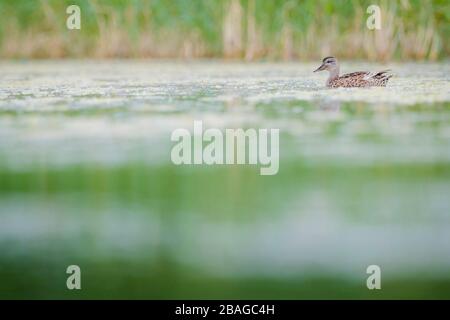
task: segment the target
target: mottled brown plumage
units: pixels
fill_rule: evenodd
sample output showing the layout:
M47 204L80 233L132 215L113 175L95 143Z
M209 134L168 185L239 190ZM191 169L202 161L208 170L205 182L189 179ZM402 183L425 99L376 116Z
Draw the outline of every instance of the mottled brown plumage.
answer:
M339 65L337 59L333 57L327 57L322 60L322 65L313 72L325 70L329 71L329 77L326 83L327 87L333 88L342 87L363 87L382 86L386 86L389 79L393 76L388 70L377 72L366 72L368 71L355 72L339 76Z

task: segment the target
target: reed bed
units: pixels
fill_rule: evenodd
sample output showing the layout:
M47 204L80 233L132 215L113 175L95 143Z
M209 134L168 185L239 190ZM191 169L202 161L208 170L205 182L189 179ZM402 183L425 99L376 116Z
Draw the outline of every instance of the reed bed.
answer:
M0 0L0 58L221 58L254 60L265 59L275 60L316 59L331 54L347 59L390 60L431 60L444 59L449 56L450 8L447 0L419 0L377 1L355 0L344 1L322 0L279 0L275 1L257 0L133 0L126 1L113 0ZM81 7L81 30L67 30L66 25L66 7L75 3ZM370 30L366 27L367 7L375 3L381 7L382 30Z

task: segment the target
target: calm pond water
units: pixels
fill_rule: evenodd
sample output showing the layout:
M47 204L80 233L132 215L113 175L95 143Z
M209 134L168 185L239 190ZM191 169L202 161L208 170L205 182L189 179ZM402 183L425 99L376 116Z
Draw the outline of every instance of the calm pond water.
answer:
M396 75L387 88L325 90L326 74L312 73L317 64L251 64L204 62L69 61L0 63L0 298L412 298L450 298L450 64L396 64L386 65L343 63L343 72L391 68ZM194 120L202 120L205 127L224 128L280 128L280 170L276 176L259 176L259 165L176 166L170 161L171 133L176 128L192 129ZM82 291L66 290L66 266L78 264L82 271ZM369 291L366 287L366 268L374 263L382 269L382 291Z

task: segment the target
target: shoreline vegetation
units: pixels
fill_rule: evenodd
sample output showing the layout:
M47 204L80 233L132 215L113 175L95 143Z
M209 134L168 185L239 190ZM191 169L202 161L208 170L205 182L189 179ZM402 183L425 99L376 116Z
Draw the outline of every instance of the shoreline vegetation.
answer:
M189 0L150 0L146 1L92 0L14 0L0 0L0 59L99 58L220 58L252 61L263 60L316 60L332 53L342 59L362 59L372 61L436 60L448 58L450 51L449 36L450 6L446 0L421 0L375 1L358 0L344 1L322 0L284 0L276 1L254 0L195 1ZM73 3L81 7L81 30L67 30L66 25L66 8ZM366 10L372 3L381 7L382 30L370 30L365 26L369 15Z

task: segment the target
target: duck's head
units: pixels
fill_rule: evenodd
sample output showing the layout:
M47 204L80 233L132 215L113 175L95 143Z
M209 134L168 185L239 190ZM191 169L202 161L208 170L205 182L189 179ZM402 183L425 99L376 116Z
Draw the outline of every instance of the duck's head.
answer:
M337 59L334 57L330 56L323 59L322 62L321 66L318 67L314 72L320 71L327 70L332 73L339 68Z

